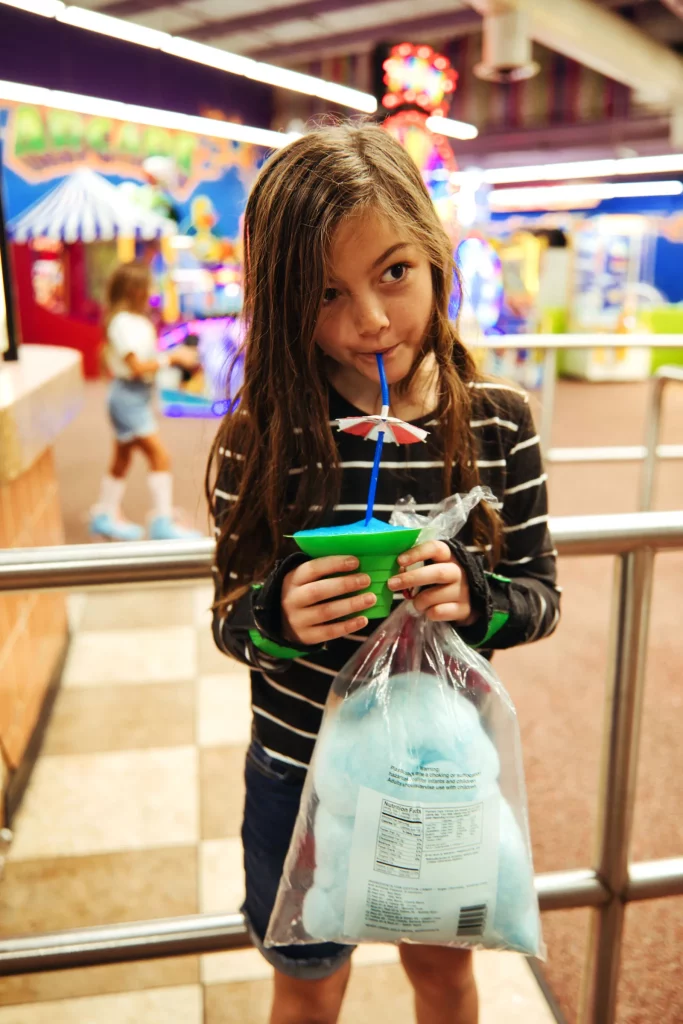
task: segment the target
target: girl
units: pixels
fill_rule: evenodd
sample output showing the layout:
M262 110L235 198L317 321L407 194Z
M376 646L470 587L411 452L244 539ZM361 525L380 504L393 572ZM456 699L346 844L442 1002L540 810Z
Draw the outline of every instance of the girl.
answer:
M389 583L395 591L420 586L415 606L433 619L449 621L465 640L485 653L547 636L559 620L559 593L555 586L555 555L547 525L546 477L526 395L514 387L482 379L446 316L454 271L452 250L415 164L399 143L376 125L321 127L274 154L264 166L248 201L245 217L245 373L239 408L225 419L214 447L214 469L207 484L218 533L214 635L219 648L252 667L253 739L247 757L243 836L246 885L244 911L253 940L276 970L271 1024L335 1023L349 975L351 948L332 944L263 949L263 941L295 820L304 780L331 680L370 632L364 613L375 601L374 595L349 596L369 583L351 557L306 558L285 536L308 525L351 523L364 510L373 453L360 437L333 431L335 418L381 410L376 352L383 352L393 414L430 430L427 445L400 447L382 462L375 510L388 514L398 499L411 493L424 511L449 494L486 483L500 500L500 514L480 504L461 540L423 544L400 557L401 575ZM418 1024L476 1024L477 996L469 951L403 943L400 957L414 989Z
M181 527L173 519L170 459L158 433L152 407L154 376L161 367L174 365L191 370L197 366L197 355L191 348L180 346L169 353L157 353L155 329L147 315L151 283L149 268L139 261L119 265L110 280L107 296L105 362L113 380L109 389L108 412L115 434L114 454L108 475L103 478L98 502L90 512L90 533L114 540L139 540L144 534L143 528L122 518L120 507L133 450L137 447L146 455L150 468L149 485L153 502L153 510L149 524L149 538L158 540L200 537L200 532Z

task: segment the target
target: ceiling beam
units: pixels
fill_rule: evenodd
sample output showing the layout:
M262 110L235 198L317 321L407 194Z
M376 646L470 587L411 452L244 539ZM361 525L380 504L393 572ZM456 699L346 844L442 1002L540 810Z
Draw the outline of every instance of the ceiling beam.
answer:
M230 17L209 21L183 32L183 36L195 40L205 42L216 36L273 27L286 22L303 19L308 19L329 13L341 11L358 6L373 6L385 0L305 0L307 1L274 8L263 9L235 17Z
M453 37L479 31L481 27L481 19L475 12L464 10L424 17L418 14L413 18L393 23L383 23L357 30L331 34L282 45L274 45L256 50L245 50L245 54L253 58L273 62L289 61L307 55L333 50L340 52L359 45L383 42L402 41L404 37L417 33L429 33L449 35Z
M571 159L567 154L578 149L615 154L622 146L641 147L647 152L654 142L658 153L669 149L670 118L665 116L656 117L622 118L590 122L581 122L514 129L482 131L476 139L453 143L460 165L497 166L521 162L513 154L531 153L552 155L555 160L557 152L564 154L562 159Z
M516 11L527 19L529 37L541 44L636 90L655 102L667 102L678 105L683 103L683 61L672 49L656 40L629 21L588 0L473 0L467 1L484 16Z

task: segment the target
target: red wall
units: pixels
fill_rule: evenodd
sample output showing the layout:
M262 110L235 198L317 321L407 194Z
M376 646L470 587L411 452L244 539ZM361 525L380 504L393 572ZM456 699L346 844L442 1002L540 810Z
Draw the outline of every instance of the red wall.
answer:
M102 331L99 324L68 315L57 315L38 305L34 300L31 279L31 253L28 245L12 244L11 249L20 337L24 343L53 345L74 348L82 353L85 377L92 378L99 376L98 352L102 341Z

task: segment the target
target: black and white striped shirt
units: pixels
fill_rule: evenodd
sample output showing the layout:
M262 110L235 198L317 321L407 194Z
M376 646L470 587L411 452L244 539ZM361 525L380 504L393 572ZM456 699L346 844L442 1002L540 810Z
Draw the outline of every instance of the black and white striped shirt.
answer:
M546 481L539 444L526 394L510 385L483 381L473 383L471 427L477 444L477 463L481 483L491 488L502 508L504 552L495 572L514 581L506 586L491 580L491 587L501 587L495 605L509 612L508 623L487 643L490 648L511 647L549 635L558 623L560 590L556 586L556 555L549 532ZM334 676L380 622L373 619L363 631L340 638L291 661L272 659L255 650L249 642L244 607L252 599L246 594L225 617L215 614L214 635L220 650L250 665L255 735L269 754L304 770L310 761L328 691ZM440 456L439 423L429 415L413 422L431 432L426 443L407 446L384 445L375 508L378 518L388 518L398 500L411 494L419 511L426 512L443 499L443 460ZM355 435L337 432L336 438L342 470L341 493L329 525L344 525L358 520L363 514L375 446ZM217 525L230 500L229 459L215 492ZM330 388L330 419L362 414ZM476 551L467 525L459 538L471 551ZM222 581L215 569L217 598L222 594ZM459 630L466 640L468 630Z

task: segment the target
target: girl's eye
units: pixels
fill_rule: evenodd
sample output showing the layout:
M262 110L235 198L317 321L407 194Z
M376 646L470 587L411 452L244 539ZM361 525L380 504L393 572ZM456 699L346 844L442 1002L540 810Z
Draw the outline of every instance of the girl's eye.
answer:
M400 281L407 275L408 265L405 263L396 263L387 269L382 276L382 280L387 283L396 282Z
M337 297L338 293L337 289L331 288L326 288L323 294L323 304L329 304Z

